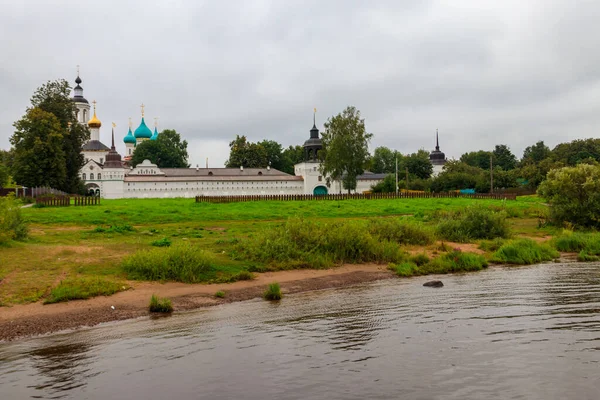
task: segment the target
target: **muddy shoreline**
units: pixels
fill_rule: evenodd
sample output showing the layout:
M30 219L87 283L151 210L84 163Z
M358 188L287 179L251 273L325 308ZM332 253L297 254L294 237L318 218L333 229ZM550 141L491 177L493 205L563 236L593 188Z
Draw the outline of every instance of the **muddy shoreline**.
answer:
M284 295L317 290L346 287L379 280L394 278L394 274L381 265L362 265L358 266L346 266L329 270L315 270L285 271L262 274L258 274L256 280L216 285L189 285L177 283L145 283L133 284L133 289L108 297L103 297L46 305L39 303L0 308L0 341L7 341L71 329L90 327L103 323L149 316L148 303L150 296L155 293L160 296L169 297L172 301L175 312L184 311L261 297L268 283L276 281L280 283ZM213 295L218 290L224 290L227 294L222 300Z

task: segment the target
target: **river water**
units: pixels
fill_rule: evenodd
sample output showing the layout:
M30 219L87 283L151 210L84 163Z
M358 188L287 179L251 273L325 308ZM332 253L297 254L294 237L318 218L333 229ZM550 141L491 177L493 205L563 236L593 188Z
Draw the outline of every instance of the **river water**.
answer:
M473 399L600 399L600 263L581 264L553 264L513 268L492 268L484 272L441 277L446 285L438 290L421 286L429 277L383 281L350 288L291 295L278 304L257 300L232 304L161 318L120 322L80 331L0 344L0 399L56 398L79 399Z

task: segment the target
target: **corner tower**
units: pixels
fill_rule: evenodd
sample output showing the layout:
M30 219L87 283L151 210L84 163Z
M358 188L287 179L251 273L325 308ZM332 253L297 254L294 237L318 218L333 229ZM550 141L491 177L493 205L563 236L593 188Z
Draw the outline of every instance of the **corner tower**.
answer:
M316 107L313 114L313 126L310 131L310 139L306 140L303 146L304 148L304 160L307 162L319 162L318 156L323 147L322 145L322 141L319 136L319 131L316 125Z
M446 157L444 153L440 151L438 130L436 128L436 145L435 150L430 153L429 158L434 170L434 175L439 174L442 170L446 162Z

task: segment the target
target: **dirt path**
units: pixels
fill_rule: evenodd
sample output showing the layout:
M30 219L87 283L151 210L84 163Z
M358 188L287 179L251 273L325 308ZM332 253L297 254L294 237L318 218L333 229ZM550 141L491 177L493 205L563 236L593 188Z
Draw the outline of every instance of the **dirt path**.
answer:
M151 294L171 298L175 311L180 311L260 297L268 284L276 281L280 283L283 293L294 293L306 291L349 286L361 283L390 278L394 276L384 265L366 264L362 265L346 265L338 268L326 270L298 270L273 272L258 274L253 281L240 281L228 284L195 285L178 283L144 283L132 282L132 289L109 297L98 297L93 299L45 305L40 302L32 304L0 308L0 340L11 340L19 337L35 335L86 326L91 326L104 322L134 318L149 315L147 308ZM227 293L224 299L215 298L214 294L219 290L223 290Z

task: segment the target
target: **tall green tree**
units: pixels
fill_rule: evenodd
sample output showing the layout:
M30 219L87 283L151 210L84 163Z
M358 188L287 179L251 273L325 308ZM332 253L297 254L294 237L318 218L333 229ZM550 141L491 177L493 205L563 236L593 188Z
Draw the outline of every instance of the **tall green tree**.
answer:
M490 157L492 156L492 152L481 150L478 151L465 153L460 157L460 161L461 161L471 166L489 170L490 166Z
M47 186L64 190L67 179L66 157L63 146L65 132L56 116L39 108L35 107L27 110L25 116L14 124L16 130L10 140L13 147L14 158L12 168L13 179L19 184L29 187Z
M380 146L375 149L370 161L370 170L375 173L395 173L396 169L396 160L398 160L399 166L403 160L403 156L397 151L384 146Z
M10 174L9 169L12 164L11 159L12 161L12 154L9 152L4 150L0 150L0 188L6 186L9 182L10 178Z
M84 159L81 149L86 140L90 138L90 132L86 125L78 123L76 117L76 107L70 96L71 88L66 80L62 80L50 81L38 88L31 98L31 104L33 108L38 108L46 112L53 114L57 119L63 132L62 147L64 155L66 175L64 183L61 187L55 187L70 193L80 193L83 189L83 184L80 178L80 170L84 163Z
M575 140L571 142L558 144L552 151L552 157L554 161L562 162L566 165L573 166L578 164L584 160L591 158L597 161L600 161L600 139L596 139L590 138L591 139Z
M396 193L396 179L394 174L388 174L384 179L371 187L371 191L374 193Z
M283 172L293 175L295 174L294 167L295 165L304 161L304 148L302 145L290 146L282 151L282 162L283 166L280 170Z
M369 157L368 144L373 135L366 132L364 120L360 118L360 113L354 106L349 106L341 113L328 119L324 125L325 129L322 135L323 148L321 155L320 171L325 178L328 186L335 180L341 180L344 188L349 193L357 188L357 176L364 172L364 166Z
M517 164L517 160L516 156L512 153L507 145L496 145L492 153L494 166L499 167L506 171L511 170L516 168Z
M585 164L580 164L574 167L567 167L552 170L548 173L547 178L539 187L538 194L549 202L551 217L557 223L561 224L567 222L579 227L593 228L600 229L600 166Z
M174 130L166 129L160 133L156 141L148 140L137 145L132 157L131 163L134 167L146 159L150 160L160 168L189 168L188 159L187 146L188 144L186 140L181 141L181 135Z
M549 158L551 155L551 151L549 147L545 145L543 141L538 141L535 145L529 146L525 149L523 155L522 160L522 164L532 164L539 163L543 160Z
M268 166L268 154L266 149L258 143L249 142L245 135L236 135L236 138L229 144L230 148L230 155L224 166L228 168L235 168L239 167L254 168L264 168Z
M283 152L282 145L276 141L270 140L263 140L257 144L265 149L267 156L267 164L273 168L281 171L284 166Z
M408 169L409 174L410 174L420 179L426 179L430 178L433 172L433 166L429 159L429 152L425 150L421 149L417 153L413 153L409 155L404 156L401 163L399 167L400 169L399 174Z

